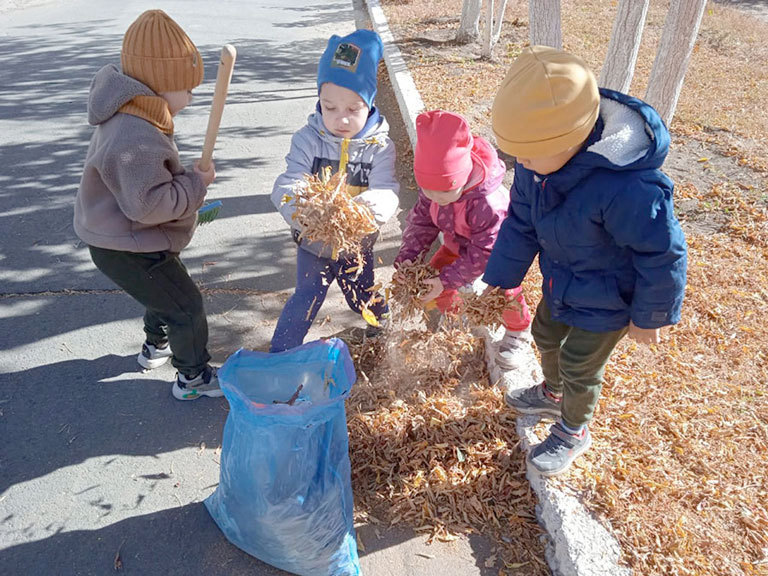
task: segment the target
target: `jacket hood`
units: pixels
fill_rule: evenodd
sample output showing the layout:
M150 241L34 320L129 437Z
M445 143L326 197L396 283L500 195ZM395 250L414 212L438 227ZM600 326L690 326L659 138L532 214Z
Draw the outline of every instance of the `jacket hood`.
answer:
M152 96L156 95L152 90L140 82L120 72L117 66L110 64L100 69L95 76L91 84L88 102L88 123L95 126L104 123L116 114L122 106L137 96L142 95Z
M506 171L506 165L500 160L496 151L487 140L481 137L475 136L472 150L473 170L472 178L476 170L481 169L483 173L483 178L480 183L464 192L464 196L471 194L487 195L497 190L502 184Z
M669 133L661 118L653 107L638 99L612 90L601 88L600 112L596 128L583 150L575 156L559 171L546 177L552 182L568 182L572 185L579 181L590 172L596 169L605 169L616 171L655 170L662 166L668 153L670 140Z
M385 139L388 137L389 127L385 118L379 114L378 108L372 108L365 125L359 134L348 140L362 140L375 139L380 136ZM330 143L340 144L344 138L333 135L324 125L322 115L319 110L319 104L318 110L308 117L308 124L317 134L319 138Z

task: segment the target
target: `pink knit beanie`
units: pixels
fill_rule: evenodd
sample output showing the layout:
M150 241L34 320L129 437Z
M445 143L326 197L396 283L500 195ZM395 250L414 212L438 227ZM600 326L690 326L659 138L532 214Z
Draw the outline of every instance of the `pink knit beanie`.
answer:
M419 186L423 189L438 191L452 190L463 186L467 183L473 168L471 153L473 146L473 138L467 121L460 115L440 110L435 110L420 114L416 120L417 142L414 155L414 175Z

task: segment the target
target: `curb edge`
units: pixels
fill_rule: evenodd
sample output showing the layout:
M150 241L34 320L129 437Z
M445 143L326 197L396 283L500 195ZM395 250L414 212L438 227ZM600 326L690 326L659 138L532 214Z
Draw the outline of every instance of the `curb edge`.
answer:
M528 466L526 475L539 500L537 516L548 535L546 558L554 576L630 576L631 570L619 565L620 547L614 536L590 514L576 497L556 488ZM357 28L370 24L382 39L384 46L384 59L412 147L416 144L415 119L425 106L391 31L379 0L352 0ZM540 369L532 349L530 354L532 362L529 373L517 374L514 380L494 363L495 350L502 335L483 328L481 333L486 345L486 359L492 380L504 388L523 388L537 382L536 376L540 376ZM532 430L538 418L529 416L517 419L516 432L526 453L538 441Z

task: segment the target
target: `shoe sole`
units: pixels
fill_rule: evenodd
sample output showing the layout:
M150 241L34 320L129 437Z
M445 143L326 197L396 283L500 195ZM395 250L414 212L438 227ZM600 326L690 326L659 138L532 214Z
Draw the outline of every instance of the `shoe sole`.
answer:
M536 465L532 462L531 457L533 453L531 449L526 458L526 461L535 472L544 477L553 477L561 474L567 471L576 459L579 457L591 447L592 441L591 435L587 437L587 441L575 452L570 460L561 467L557 469L543 471L536 467Z
M137 361L139 365L143 368L147 370L152 370L157 368L165 364L172 356L166 356L154 359L150 359L145 356L140 352L137 357Z
M225 395L221 389L210 390L197 393L194 396L190 395L190 390L179 387L177 382L174 382L172 389L172 394L175 399L182 401L186 401L195 400L204 396L215 398ZM193 388L192 390L197 390Z
M561 417L561 410L556 410L552 408L541 408L530 406L522 407L514 405L511 401L509 396L505 393L505 401L506 405L519 413L530 415L548 415L554 417Z

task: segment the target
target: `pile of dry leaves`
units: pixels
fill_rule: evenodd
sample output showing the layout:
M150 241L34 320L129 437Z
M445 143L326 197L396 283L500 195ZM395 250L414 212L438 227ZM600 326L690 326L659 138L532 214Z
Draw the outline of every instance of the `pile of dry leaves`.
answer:
M351 350L358 369L358 379L347 405L353 477L358 515L374 524L404 522L438 540L452 540L456 534L474 532L494 535L498 544L496 553L485 561L487 566L502 565L499 574L538 575L548 574L534 509L536 501L525 478L525 462L517 444L514 414L504 404L500 389L489 382L482 342L462 330L441 330L437 332L390 330L377 340L366 340Z
M689 274L682 323L665 331L663 344L649 348L622 341L608 367L603 396L592 427L594 446L568 475L554 481L580 496L608 522L622 545L623 560L639 575L768 575L768 476L764 471L768 457L768 332L757 320L768 317L768 205L767 185L768 85L765 74L768 69L768 25L713 2L706 13L672 128L677 147L696 140L709 150L706 157L666 168L677 184L678 214L689 242ZM468 115L476 132L490 136L490 103L509 63L527 43L527 2L509 2L495 61L479 60L479 46L461 47L452 41L461 9L461 0L383 1L386 14L427 107L453 110ZM454 470L465 470L455 446L466 456L473 427L461 432L471 435L442 442L427 432L461 429L447 414L468 409L450 401L453 394L437 386L434 393L399 402L394 395L385 411L361 412L353 425L387 430L386 439L409 455L419 456L425 480L442 481L438 463L451 484ZM438 504L427 492L412 509L405 498L424 483L387 445L369 449L393 459L394 465L364 468L363 486L384 479L389 491L378 495L382 502L392 501L405 520L439 532L441 526L475 526L473 516L462 523L449 497ZM563 0L562 5L564 44L598 70L606 50L617 2ZM631 94L642 96L669 2L652 0ZM519 495L501 502L490 496L496 515L514 515ZM524 285L529 301L538 299L540 277L533 271ZM413 451L413 442L431 441L447 445L443 453ZM461 493L465 509L472 497L482 498L471 484ZM389 419L410 415L421 417L416 427ZM498 409L492 421L510 426L508 413Z

